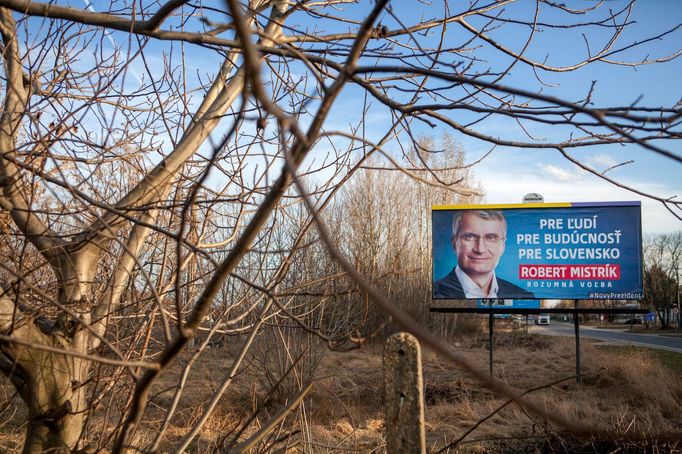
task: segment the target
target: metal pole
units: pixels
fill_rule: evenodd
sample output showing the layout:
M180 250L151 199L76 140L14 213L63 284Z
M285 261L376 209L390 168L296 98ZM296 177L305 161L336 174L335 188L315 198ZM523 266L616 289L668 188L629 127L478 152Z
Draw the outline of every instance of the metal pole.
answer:
M493 378L493 337L494 321L494 317L492 311L489 315L489 369L490 377Z
M677 268L677 328L675 333L679 338L680 332L680 325L682 314L680 314L680 266L678 263Z
M581 383L581 377L580 354L580 345L579 322L579 316L577 311L573 313L575 333L576 351L576 382L579 386ZM578 300L575 300L574 303L575 308L578 309Z

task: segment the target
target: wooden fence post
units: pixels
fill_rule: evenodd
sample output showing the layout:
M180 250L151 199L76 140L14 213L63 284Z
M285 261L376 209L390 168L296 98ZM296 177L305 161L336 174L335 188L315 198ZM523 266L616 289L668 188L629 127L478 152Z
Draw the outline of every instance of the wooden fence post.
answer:
M425 444L424 409L422 366L420 345L415 337L407 333L398 333L389 337L384 348L385 418L387 453L408 453L425 454Z

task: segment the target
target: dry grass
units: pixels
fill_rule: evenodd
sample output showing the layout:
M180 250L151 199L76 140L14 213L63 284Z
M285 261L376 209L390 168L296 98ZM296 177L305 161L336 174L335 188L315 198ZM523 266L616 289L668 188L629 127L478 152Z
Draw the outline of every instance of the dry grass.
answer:
M655 356L637 352L623 352L616 354L601 351L589 342L584 342L582 351L583 365L583 385L578 387L572 377L560 384L534 393L533 398L550 412L563 414L569 419L582 422L588 426L608 429L612 436L607 440L580 440L558 431L541 418L512 405L506 407L481 425L451 452L500 452L536 450L540 452L580 452L583 448L589 452L618 449L635 452L660 449L664 452L676 449L663 442L653 444L649 441L633 442L632 438L656 437L662 433L675 433L682 422L680 402L682 383L678 374L663 367ZM315 399L324 409L324 418L312 420L312 432L317 442L317 449L310 448L310 452L333 452L341 450L383 449L382 432L377 432L372 444L367 437L367 421L381 421L381 353L377 348L366 351L328 355L323 366L334 379L327 378L326 387L334 391L333 396L345 405L335 404L329 393ZM424 367L427 441L431 450L436 451L461 435L505 402L429 352L424 352ZM506 382L512 389L523 390L575 375L574 339L523 335L519 333L497 334L495 349L495 375ZM485 336L463 342L458 348L479 363L482 368L487 368L488 354ZM347 434L349 427L353 427L362 443ZM336 426L340 418L354 423L344 425L342 430ZM334 446L330 451L318 446Z
M25 428L24 426L27 416L27 411L21 400L14 389L4 377L0 374L0 453L11 452L20 452L22 447L24 436L23 432Z
M676 432L682 423L682 381L679 373L661 366L657 356L641 350L603 351L586 340L582 352L584 381L580 387L571 379L533 393L533 398L550 411L592 426L609 429L612 435L606 440L581 440L560 432L542 419L514 405L507 406L482 424L459 444L445 452L599 452L620 449L626 452L652 451L673 452L678 445L647 441L633 443L632 438L656 438L659 434ZM331 453L342 452L385 452L381 345L344 353L326 352L316 373L314 390L297 412L286 420L277 433L279 448L286 447L286 440L292 441L287 452ZM427 442L430 450L434 452L461 436L481 419L489 415L504 402L460 371L429 352L423 352L424 368ZM516 390L528 389L574 375L574 340L513 333L496 333L495 358L495 375ZM240 439L255 431L278 407L265 401L267 394L256 374L258 369L252 364L234 383L191 446L190 453L221 451L254 409L260 409L257 417L246 428ZM200 359L190 375L191 383L161 444L161 452L176 445L201 414L201 408L216 388L229 363L227 351L214 351ZM18 452L22 441L25 410L4 378L0 387L0 452ZM140 445L152 439L172 398L172 392L157 394L145 417L147 430L140 432ZM486 369L488 358L486 338L480 335L461 340L454 346ZM180 369L166 372L155 389L160 391L178 381Z

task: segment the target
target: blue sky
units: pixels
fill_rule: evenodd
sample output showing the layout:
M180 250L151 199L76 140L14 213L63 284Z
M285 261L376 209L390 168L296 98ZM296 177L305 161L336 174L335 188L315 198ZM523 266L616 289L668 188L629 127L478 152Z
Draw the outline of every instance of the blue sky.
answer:
M483 182L489 203L520 202L524 193L535 192L543 194L547 202L626 200L642 200L644 234L680 230L682 224L660 204L619 188L583 171L553 151L500 149L476 168L476 174ZM559 85L554 91L557 96L570 98L577 92L585 92L593 80L597 81L594 102L595 106L628 105L639 100L639 105L654 106L662 105L671 106L682 98L682 56L666 63L629 68L598 63L568 74L550 75ZM633 187L664 197L682 197L682 165L632 145L623 146L611 145L576 151L572 153L597 170L604 170L613 165L630 160L635 162L610 171L607 175ZM626 33L622 38L624 42L640 39L644 34L673 27L682 20L682 1L656 1L640 2L636 5L634 17L640 34ZM646 49L654 56L674 52L673 47L682 43L682 33L678 32ZM679 144L671 141L660 145L678 155L682 154ZM645 56L645 50L628 54L632 60ZM554 42L549 45L564 52L562 43ZM610 2L615 9L624 2ZM465 149L470 149L465 138ZM551 137L551 131L543 131Z
M668 232L682 228L682 223L661 204L611 184L581 169L550 148L544 150L497 147L485 160L474 168L474 175L483 185L488 203L519 203L525 193L534 192L542 194L547 202L621 201L642 200L644 234ZM542 89L542 93L571 101L582 100L595 82L591 107L629 106L672 107L682 98L682 56L668 62L633 67L601 63L590 64L575 71L561 73L542 71L537 72L544 85L538 83L532 70L519 64L502 83L511 87L532 90ZM664 198L675 197L682 198L682 164L633 145L608 145L575 149L570 154L599 172L626 161L634 161L609 171L606 175L621 183ZM621 35L618 42L622 46L639 41L673 28L682 21L682 1L653 0L637 3L629 20L634 21ZM558 66L577 63L588 55L587 45L581 36L570 30L544 30L537 33L528 54ZM682 30L678 30L652 43L617 54L611 59L627 62L661 58L675 53L682 42ZM529 141L517 123L506 118L494 117L477 125L476 130L493 136ZM362 106L361 96L343 96L326 126L332 129L353 123L354 115ZM567 133L564 127L523 123L536 142L567 139ZM491 149L491 145L450 130L465 150L470 161L477 160ZM492 32L494 37L511 49L520 50L528 36L528 30L513 28ZM484 44L477 48L475 54L482 61L476 64L481 68L498 68L509 63L500 53ZM386 129L388 114L378 109L370 118L367 128L368 134L377 140ZM396 14L404 24L414 24L415 15L411 8L423 3L409 2L394 3ZM595 29L587 38L592 56L611 36L609 29ZM535 2L522 1L507 7L520 17L528 18L528 12L534 8ZM460 28L450 24L446 37L446 44L459 42L465 39ZM623 8L627 2L616 0L603 3L601 17ZM448 129L442 126L432 129L417 124L414 129L418 134L438 136ZM669 141L657 144L680 156L680 144ZM469 114L453 111L448 115L464 124ZM552 14L539 16L541 21L561 21L566 18ZM588 6L597 2L577 1L564 3L573 8ZM438 17L442 3L432 2L434 11L431 17ZM391 25L391 19L383 16L383 23Z
M682 228L682 224L660 204L610 184L580 169L553 150L514 149L499 147L473 170L486 191L487 201L493 203L519 203L525 193L536 192L543 194L547 202L642 200L644 233L668 232ZM626 106L636 102L641 106L672 106L682 98L682 56L669 62L642 66L636 68L598 63L567 73L540 72L540 78L550 87L543 87L544 93L570 100L579 99L588 91L592 81L596 81L592 106ZM611 145L575 150L572 154L599 171L629 160L634 162L610 171L606 175L623 183L660 196L682 198L682 165L633 145ZM625 44L636 41L674 27L682 21L682 1L653 0L637 3L631 19L637 22L625 30L619 41ZM545 31L534 42L530 54L541 58L547 54L549 63L569 64L588 54L582 41L569 33ZM650 45L620 54L617 59L628 61L657 58L674 53L682 42L682 31L678 31ZM493 134L523 137L515 123L498 119L481 125L480 130ZM503 83L518 88L532 89L538 85L527 69L520 68ZM489 151L490 146L462 135L457 137L472 161ZM515 49L521 46L528 34L501 30L497 38ZM541 138L561 137L562 131L555 127L530 125L533 137ZM591 35L591 52L608 39L605 30L602 37ZM680 144L670 141L659 145L681 156ZM597 2L572 1L563 3L572 8L588 6ZM623 7L627 2L609 1L604 4L614 11ZM535 2L519 2L518 7L532 8ZM483 48L477 55L500 55Z
M484 187L489 203L519 203L524 193L535 192L542 194L547 202L642 200L644 233L668 232L682 228L682 224L660 204L614 186L580 169L553 150L516 149L497 147L485 160L474 168L474 174ZM682 56L665 63L641 66L636 68L598 63L567 73L537 72L544 85L540 85L530 69L518 63L503 83L509 86L531 90L542 89L543 93L569 100L578 100L584 97L594 80L593 107L626 106L636 102L640 106L672 106L682 98ZM607 175L625 184L662 197L682 196L682 165L633 145L619 146L611 145L573 150L572 155L599 171L629 160L635 161L611 171ZM623 32L619 42L624 44L640 40L673 27L682 20L682 2L675 0L649 0L637 2L631 20L637 21ZM583 39L572 30L545 29L537 32L527 54L555 65L574 64L587 55L588 47ZM363 104L362 93L350 86L338 101L325 125L328 130L339 129L348 130L348 124L355 124ZM617 55L614 59L629 61L658 58L673 53L682 41L682 31L678 30L662 39ZM444 2L391 1L395 14L404 25L413 25L420 17L435 18L443 16ZM189 78L201 75L206 80L218 69L220 62L215 53L208 53L197 46L185 45ZM529 140L514 121L496 117L476 125L478 131L507 138ZM521 49L530 32L524 27L508 26L491 32L491 36L514 50ZM512 61L484 43L476 43L477 69L498 68ZM375 104L367 116L366 130L369 137L377 140L387 130L390 120L385 109ZM454 132L455 139L463 146L469 160L474 161L489 151L491 145ZM537 142L566 137L563 128L523 124ZM532 17L535 1L522 0L503 7L507 17ZM450 23L445 38L446 45L457 45L471 37L461 27ZM597 28L589 36L589 51L593 53L609 39L609 30ZM161 60L161 50L165 43L151 42L145 57L154 65ZM361 18L373 3L346 6L346 17ZM621 0L603 2L598 17L621 9L628 3ZM416 134L440 136L447 129L441 125L434 129L415 125ZM546 21L564 21L567 17L542 7L540 19ZM310 161L321 162L329 149L323 142L311 153ZM585 7L598 3L585 0L564 1L571 8ZM679 144L671 142L659 144L678 155L682 154ZM460 111L448 114L464 124L469 115ZM113 33L112 38L125 48L128 42L123 34ZM388 15L384 15L380 20L391 28L399 25ZM287 23L301 27L317 25L299 21L294 17ZM128 83L145 74L142 66L138 65L135 73ZM426 44L439 37L439 31L423 38ZM449 2L450 13L456 12L461 2ZM387 148L398 156L400 150L394 143ZM470 24L480 27L483 21L472 17ZM102 11L106 5L94 2L94 9ZM87 4L72 0L71 4L79 8Z

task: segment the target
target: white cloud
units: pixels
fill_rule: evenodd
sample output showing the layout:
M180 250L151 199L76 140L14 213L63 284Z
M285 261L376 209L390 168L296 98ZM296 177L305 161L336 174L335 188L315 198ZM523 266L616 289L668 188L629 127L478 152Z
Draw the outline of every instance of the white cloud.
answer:
M642 233L666 233L682 229L682 223L663 204L612 184L571 164L558 154L547 150L527 150L499 148L488 158L473 168L474 178L482 184L486 203L514 204L522 202L523 196L529 193L540 193L547 203L580 202L642 201ZM667 160L657 159L647 154L633 152L625 153L618 149L619 153L604 152L592 153L586 151L574 152L579 159L600 171L629 159L635 160L634 164L620 167L607 175L622 184L647 194L663 198L682 197L682 181ZM470 151L469 156L476 156ZM678 208L677 213L682 214Z
M633 161L630 159L617 159L610 155L602 153L599 153L585 159L585 163L594 169L599 172L604 172L613 168L616 167L620 170L628 168L623 164L633 164Z
M504 174L479 167L476 174L483 185L487 203L521 203L524 195L533 192L542 194L546 203L573 202L634 201L642 201L642 229L644 234L676 231L682 229L682 222L671 214L661 203L641 196L586 174L571 173L557 166L547 165L542 167L548 172L544 175L524 173L523 177L509 173ZM668 196L682 193L681 188L668 186L662 183L635 181L624 181L624 183L644 192L661 196ZM572 179L561 179L557 176L572 174Z
M548 177L552 178L561 182L575 182L579 177L577 174L569 170L555 165L549 164L542 164L538 167L540 167L542 171L548 175Z
M605 170L620 163L611 156L606 154L600 153L591 157L586 160L589 165L600 172Z

